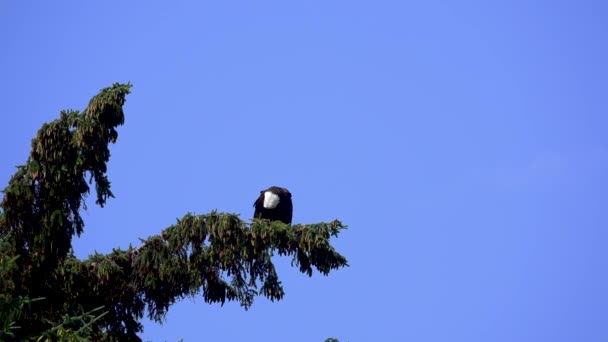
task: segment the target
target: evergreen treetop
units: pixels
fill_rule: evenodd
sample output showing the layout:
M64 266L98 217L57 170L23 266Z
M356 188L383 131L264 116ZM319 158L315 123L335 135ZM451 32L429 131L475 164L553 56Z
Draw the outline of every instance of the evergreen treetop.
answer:
M326 276L332 270L347 266L347 260L332 247L329 240L347 226L336 220L328 223L287 225L277 221L254 220L251 224L242 220L235 214L213 212L204 215L186 214L177 223L146 239L137 248L115 249L109 254L95 253L85 260L78 260L72 253L72 237L84 233L84 222L80 214L91 186L95 186L96 204L103 206L113 194L106 174L110 143L115 143L118 137L117 127L124 123L123 105L132 85L117 83L94 96L84 111L62 111L59 118L42 126L32 141L31 152L25 164L18 167L5 189L0 209L0 249L1 265L11 260L11 266L0 270L3 275L0 280L0 306L20 298L27 300L27 308L19 305L19 315L0 315L2 326L9 327L14 340L26 340L54 332L57 326L70 331L82 331L84 326L91 340L139 341L137 334L142 331L141 319L146 309L150 318L160 322L172 304L185 297L201 294L207 304L238 300L245 309L252 305L255 296L262 295L274 301L284 297L284 291L272 261L273 254L292 256L294 265L303 273L312 275L313 267ZM94 319L66 319L66 317L81 317L100 308L105 312Z

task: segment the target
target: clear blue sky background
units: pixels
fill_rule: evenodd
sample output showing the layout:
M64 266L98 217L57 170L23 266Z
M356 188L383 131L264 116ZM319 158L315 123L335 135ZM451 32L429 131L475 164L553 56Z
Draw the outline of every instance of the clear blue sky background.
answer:
M99 89L118 81L135 84L125 107L127 116L117 144L113 146L109 173L116 197L102 210L89 203L85 234L74 242L76 254L83 258L94 251L107 252L159 232L187 212L206 213L214 209L239 213L248 220L258 191L270 185L286 186L294 195L294 222L310 223L341 218L350 228L333 243L352 265L327 277L315 273L311 279L289 266L289 259L277 259L287 297L275 304L260 297L248 312L236 304L208 305L198 298L174 304L163 326L146 320L143 339L177 341L221 340L230 341L321 341L330 336L349 341L608 341L608 136L608 4L602 1L175 1L170 4L145 1L3 1L0 5L0 101L2 105L0 127L0 182L5 185L16 166L26 159L31 138L42 123L56 118L61 109L82 109Z

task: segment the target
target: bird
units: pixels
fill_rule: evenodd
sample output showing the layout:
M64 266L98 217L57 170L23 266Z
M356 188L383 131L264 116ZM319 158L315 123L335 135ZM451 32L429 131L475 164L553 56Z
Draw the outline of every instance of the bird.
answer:
M267 219L273 221L278 221L291 225L293 212L292 195L286 188L276 186L272 186L264 190L260 191L260 195L254 203L253 206L255 209L254 214L254 218Z

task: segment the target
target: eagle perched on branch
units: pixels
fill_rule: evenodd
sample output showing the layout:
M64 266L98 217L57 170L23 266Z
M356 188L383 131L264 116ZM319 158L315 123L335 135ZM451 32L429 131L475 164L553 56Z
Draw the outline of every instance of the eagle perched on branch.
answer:
M270 187L270 188L260 191L260 195L254 203L255 212L254 213L254 218L268 219L274 221L280 221L287 224L291 224L293 211L293 207L291 197L291 193L285 188L274 186Z

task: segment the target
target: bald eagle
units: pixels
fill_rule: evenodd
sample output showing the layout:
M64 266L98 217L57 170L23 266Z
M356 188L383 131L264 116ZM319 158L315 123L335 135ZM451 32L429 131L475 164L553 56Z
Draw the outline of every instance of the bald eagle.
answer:
M275 186L270 187L270 188L260 191L260 195L254 203L254 218L268 219L273 221L277 220L290 225L292 220L293 207L291 198L291 194L287 189Z

